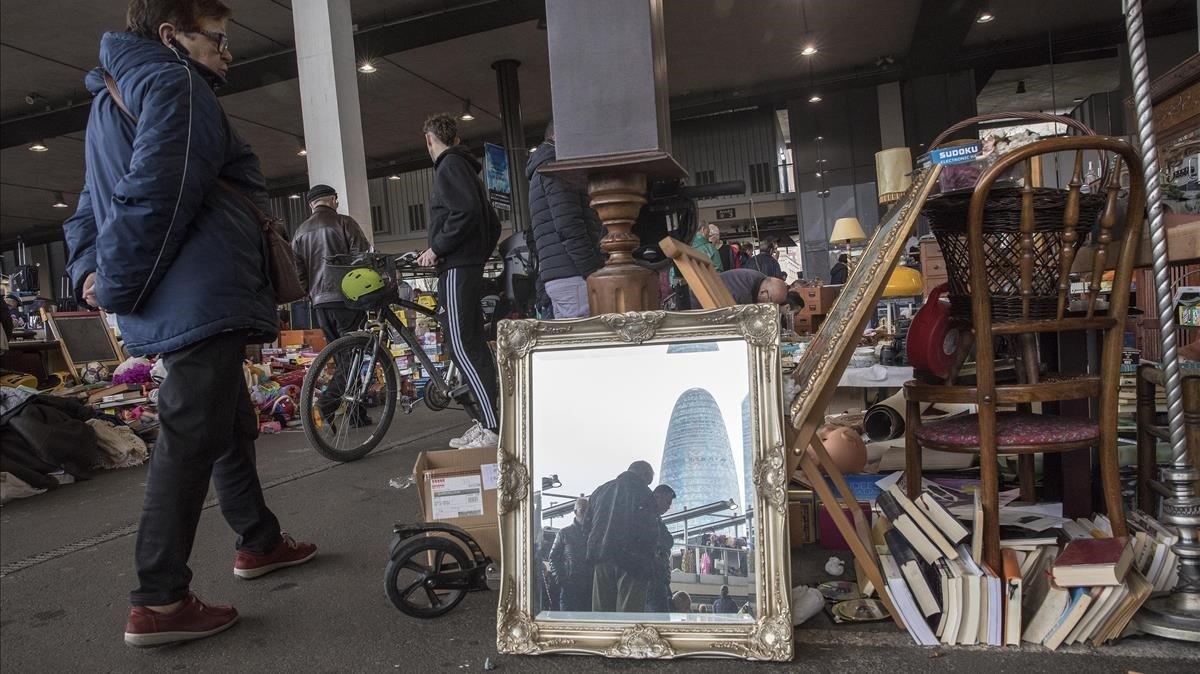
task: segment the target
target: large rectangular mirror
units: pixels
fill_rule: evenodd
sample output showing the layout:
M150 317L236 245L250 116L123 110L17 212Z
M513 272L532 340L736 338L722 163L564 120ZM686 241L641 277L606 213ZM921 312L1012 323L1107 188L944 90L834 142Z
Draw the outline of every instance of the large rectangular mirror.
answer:
M501 497L504 574L498 638L504 652L580 651L627 657L664 657L723 654L758 659L790 659L791 644L778 343L778 312L771 306L744 306L706 312L625 314L562 322L517 321L501 324L499 344L504 402L501 448Z

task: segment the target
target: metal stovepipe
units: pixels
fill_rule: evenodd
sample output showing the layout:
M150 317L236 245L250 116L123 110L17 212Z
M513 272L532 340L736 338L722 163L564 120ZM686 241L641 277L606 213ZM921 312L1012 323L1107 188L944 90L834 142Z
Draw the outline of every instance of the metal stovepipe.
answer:
M1124 6L1137 121L1137 137L1145 174L1154 277L1163 352L1162 366L1167 397L1172 463L1160 472L1160 481L1171 495L1163 500L1161 520L1178 528L1179 540L1174 548L1180 563L1178 586L1167 596L1150 600L1137 615L1136 626L1145 632L1171 638L1200 641L1200 544L1197 540L1197 527L1200 523L1200 502L1197 498L1196 487L1200 474L1191 463L1185 440L1182 380L1179 369L1175 319L1168 264L1167 238L1163 220L1162 196L1151 100L1148 58L1146 48L1141 0L1124 0Z

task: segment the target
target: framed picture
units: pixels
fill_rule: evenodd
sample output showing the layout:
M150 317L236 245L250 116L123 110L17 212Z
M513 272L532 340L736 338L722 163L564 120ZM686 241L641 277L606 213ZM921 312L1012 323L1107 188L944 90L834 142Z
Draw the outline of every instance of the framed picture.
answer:
M786 484L777 309L766 304L684 313L649 311L561 321L507 320L499 325L497 348L503 399L498 482L503 572L497 622L497 649L510 654L579 653L632 658L726 656L757 660L790 661L793 652Z

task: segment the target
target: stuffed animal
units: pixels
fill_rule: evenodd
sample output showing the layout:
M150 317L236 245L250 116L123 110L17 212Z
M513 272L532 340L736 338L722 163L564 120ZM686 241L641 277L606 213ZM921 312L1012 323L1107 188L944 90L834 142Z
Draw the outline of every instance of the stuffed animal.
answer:
M109 380L110 374L109 368L105 365L99 362L94 361L87 364L81 371L81 378L84 384L93 384Z

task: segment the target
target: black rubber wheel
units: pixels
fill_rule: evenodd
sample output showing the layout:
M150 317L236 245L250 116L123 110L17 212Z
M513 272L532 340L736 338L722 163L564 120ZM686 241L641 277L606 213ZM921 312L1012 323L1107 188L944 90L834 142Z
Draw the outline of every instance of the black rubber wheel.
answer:
M388 564L385 577L385 587L388 598L401 612L414 617L427 619L439 617L451 611L466 595L467 590L432 590L424 584L429 578L440 572L474 568L474 561L462 547L445 538L434 536L415 536L401 546Z
M300 411L303 428L310 443L321 455L333 461L348 462L363 458L380 443L391 425L396 409L398 394L395 368L390 355L378 348L373 371L363 390L358 392L349 400L344 396L334 396L329 393L332 385L336 391L340 379L352 369L361 370L365 365L365 355L371 341L369 336L360 334L341 337L322 350L310 366L304 380L300 398ZM363 379L359 378L354 383L361 386Z

